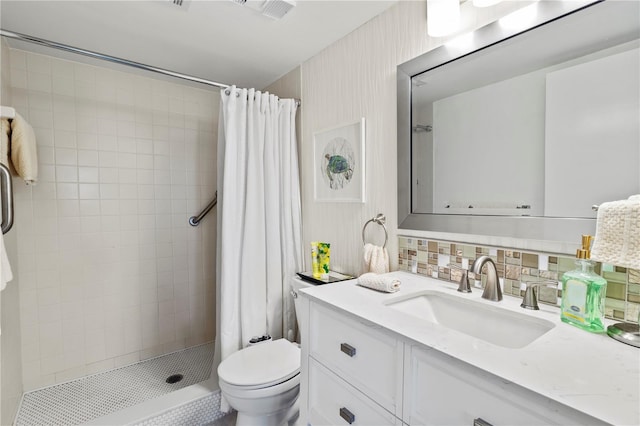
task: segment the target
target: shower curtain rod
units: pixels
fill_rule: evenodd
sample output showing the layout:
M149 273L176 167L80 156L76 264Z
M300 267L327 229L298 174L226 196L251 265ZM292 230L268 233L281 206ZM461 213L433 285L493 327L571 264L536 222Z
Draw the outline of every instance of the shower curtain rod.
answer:
M2 36L18 40L32 43L89 57L131 67L152 72L211 86L217 87L221 89L225 89L230 87L229 85L208 80L197 77L168 70L108 55L71 46L60 43L47 40L32 36L5 30L0 28L0 36ZM301 101L296 99L297 106L301 106Z

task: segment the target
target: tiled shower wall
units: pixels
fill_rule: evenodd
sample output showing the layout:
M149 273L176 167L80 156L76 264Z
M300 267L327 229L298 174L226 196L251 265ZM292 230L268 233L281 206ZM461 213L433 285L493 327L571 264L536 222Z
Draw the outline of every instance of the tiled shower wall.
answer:
M522 298L526 282L547 281L558 283L564 273L575 268L575 257L563 255L498 248L480 245L463 244L449 241L440 241L400 236L398 240L399 250L399 269L446 281L459 282L463 269L467 270L476 258L483 255L489 255L496 264L505 295ZM609 318L637 323L640 310L640 271L596 262L595 271L607 280L605 315ZM560 284L557 288L547 287L540 287L537 293L539 302L559 307L562 293ZM484 274L481 278L485 280Z
M22 336L23 384L26 391L134 362L145 358L213 340L215 327L215 210L195 229L186 222L213 198L216 182L216 140L219 93L211 91L12 49L10 58L13 107L33 125L37 137L40 177L38 185L31 187L15 178L17 253L11 253L19 272L20 310Z
M13 279L4 290L0 292L0 327L2 332L0 338L0 425L6 425L12 423L22 392L21 338L20 333L19 294L19 278L16 270L13 270ZM4 37L0 41L0 104L7 106L12 104L10 85L10 61L9 48ZM17 240L14 232L9 232L2 238L8 251L16 252Z

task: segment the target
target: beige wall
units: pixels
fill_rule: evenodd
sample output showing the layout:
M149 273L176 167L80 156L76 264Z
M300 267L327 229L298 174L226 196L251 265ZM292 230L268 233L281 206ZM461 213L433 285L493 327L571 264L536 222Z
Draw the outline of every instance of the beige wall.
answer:
M15 178L17 247L22 343L23 383L25 391L87 375L212 340L215 333L215 212L194 229L186 221L212 199L216 184L216 143L219 93L12 49L10 58L13 106L31 123L37 136L40 177L38 184L30 188Z
M426 1L402 1L301 65L302 98L302 135L300 145L302 184L303 239L306 252L311 241L326 241L331 243L331 257L332 269L353 273L361 272L362 241L361 233L364 223L378 213L386 214L389 233L388 245L392 270L397 268L397 235L396 110L396 66L441 44L447 40L428 38L426 24ZM357 120L362 117L366 118L366 202L362 204L352 203L315 203L313 197L313 133ZM527 3L514 1L483 9L473 8L470 1L463 4L464 33L489 23ZM384 237L381 229L370 228L369 241L381 243Z
M19 293L19 282L16 253L17 241L15 229L4 235L4 242L8 252L14 278L0 294L1 310L0 320L1 336L0 365L1 369L0 392L1 405L0 410L0 424L4 425L12 423L22 392L22 373L21 350L20 321L19 308L20 304ZM4 38L0 42L0 104L8 107L12 105L10 85L10 58L9 49Z

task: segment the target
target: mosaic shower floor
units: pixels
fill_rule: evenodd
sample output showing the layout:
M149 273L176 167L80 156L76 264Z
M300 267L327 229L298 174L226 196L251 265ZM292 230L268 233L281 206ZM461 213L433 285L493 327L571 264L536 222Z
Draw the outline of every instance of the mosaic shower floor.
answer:
M45 425L76 425L120 410L205 380L210 377L215 346L211 343L183 350L113 370L61 384L25 393L16 419L16 425L34 426ZM167 377L180 374L184 377L176 383L167 383Z

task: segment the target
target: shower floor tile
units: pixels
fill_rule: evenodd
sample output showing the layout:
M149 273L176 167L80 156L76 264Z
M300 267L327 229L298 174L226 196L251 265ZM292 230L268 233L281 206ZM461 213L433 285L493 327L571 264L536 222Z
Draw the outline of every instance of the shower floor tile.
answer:
M214 351L213 343L198 346L144 361L135 364L65 383L25 393L16 419L16 425L34 426L43 425L76 425L120 410L173 391L209 379L212 367ZM175 374L184 375L182 380L172 384L166 382L167 378Z

